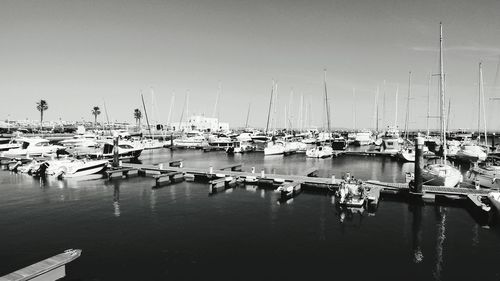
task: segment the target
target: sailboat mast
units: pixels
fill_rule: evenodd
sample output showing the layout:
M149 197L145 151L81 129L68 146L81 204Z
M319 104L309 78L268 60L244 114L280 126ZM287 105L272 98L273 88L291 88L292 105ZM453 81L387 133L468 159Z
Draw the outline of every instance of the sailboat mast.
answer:
M150 137L153 138L153 137L149 121L146 109L144 100L143 95L141 92L141 97L144 110L147 123L148 129L149 129Z
M441 137L443 149L443 159L444 163L446 163L447 151L446 147L446 143L445 110L445 103L444 80L444 76L443 53L443 31L442 24L440 21L440 53L439 51L440 57L439 63L440 71L440 76L439 74L440 79L439 83L440 93L440 103L441 107L440 109L441 133Z
M488 145L487 138L486 116L486 108L485 99L484 86L482 68L482 64L480 61L479 66L479 76L480 92L482 101L483 109L483 113L484 133L484 142L486 146ZM479 134L479 129L478 132Z
M330 109L329 104L327 91L326 76L326 69L324 69L324 85L325 101L326 111L327 123L327 127L329 133L331 128L330 125Z
M172 111L175 99L175 92L173 92L171 99L170 108L169 106L168 120L167 122L170 126L171 121Z
M409 72L408 85L408 90L407 103L406 110L405 127L405 140L408 140L409 119L410 104L411 88L411 71Z
M398 111L398 103L399 89L399 85L397 85L395 97L395 112L394 127L397 127Z
M354 87L353 88L353 130L356 130L356 91Z
M105 112L107 122L110 133L111 136L111 128L109 118L107 109L106 104L104 98L103 101ZM104 127L103 130L104 132Z
M212 116L213 118L217 117L217 112L219 99L221 91L221 87L222 87L220 82L219 81L218 89L215 102Z
M426 126L427 136L431 135L430 134L429 127L430 109L430 92L432 75L433 74L429 73L428 87L427 104L427 111Z
M270 116L272 105L273 99L274 83L275 83L273 79L272 84L272 86L270 99L268 113L266 127L265 134L267 135L269 127Z
M247 114L245 125L245 128L249 127L248 126L249 117L251 105L251 104L250 102L248 107Z

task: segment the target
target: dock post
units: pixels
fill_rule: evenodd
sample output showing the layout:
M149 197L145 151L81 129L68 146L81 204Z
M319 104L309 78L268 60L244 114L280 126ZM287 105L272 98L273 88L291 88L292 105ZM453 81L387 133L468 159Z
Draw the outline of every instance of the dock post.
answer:
M265 178L265 171L263 170L261 170L261 178Z
M112 166L114 167L118 167L120 166L119 161L119 146L118 148L119 142L119 138L117 135L113 140L113 161Z
M209 174L213 174L213 168L211 165L209 168Z
M332 184L335 184L336 180L336 178L334 174L333 176L332 174L331 179Z
M415 177L414 181L413 186L410 186L410 192L413 194L417 195L421 195L422 193L422 187L423 183L422 176L423 164L424 166L423 151L424 139L421 137L416 137L415 140L415 169L414 171Z

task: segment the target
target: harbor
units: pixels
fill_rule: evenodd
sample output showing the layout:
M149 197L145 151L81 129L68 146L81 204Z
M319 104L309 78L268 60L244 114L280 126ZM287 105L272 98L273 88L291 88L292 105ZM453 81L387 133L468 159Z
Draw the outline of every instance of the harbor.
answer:
M0 1L0 102L0 281L201 280L359 280L500 281L500 164L500 40L498 36L500 0L395 2L384 0L334 1L198 1L115 1Z

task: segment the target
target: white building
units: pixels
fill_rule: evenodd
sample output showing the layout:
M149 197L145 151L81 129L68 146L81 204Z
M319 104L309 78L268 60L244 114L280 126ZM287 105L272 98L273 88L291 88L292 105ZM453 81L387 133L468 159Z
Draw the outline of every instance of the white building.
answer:
M196 115L189 117L188 122L174 122L170 123L170 127L175 131L192 131L194 130L210 132L223 131L229 131L229 123L223 122L219 122L218 118L213 118Z

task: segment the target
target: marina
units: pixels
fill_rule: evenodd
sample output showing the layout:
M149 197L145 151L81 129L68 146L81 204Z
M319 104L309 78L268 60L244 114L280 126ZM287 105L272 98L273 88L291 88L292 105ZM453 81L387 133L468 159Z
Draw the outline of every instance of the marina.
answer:
M383 0L335 1L149 1L34 1L0 1L0 55L0 235L0 281L201 280L424 280L439 281L500 280L500 154L500 44L498 32L500 4L499 0L398 2Z

